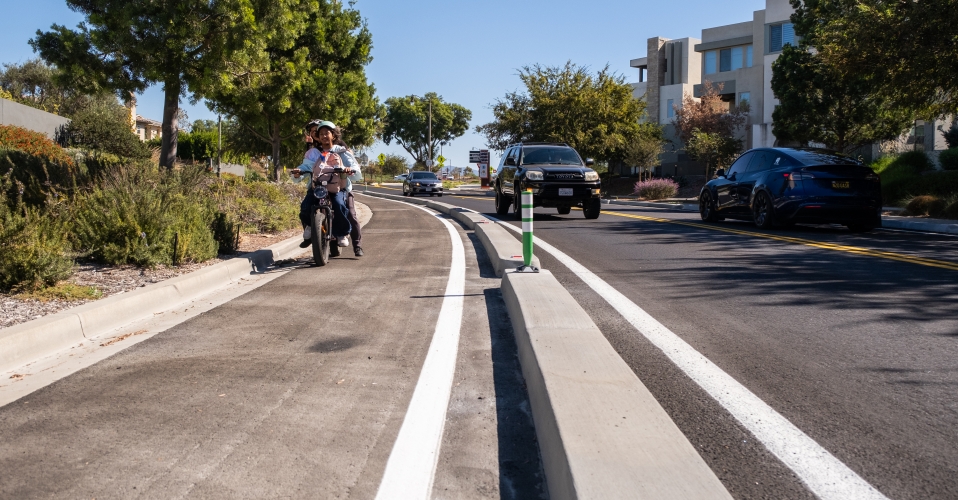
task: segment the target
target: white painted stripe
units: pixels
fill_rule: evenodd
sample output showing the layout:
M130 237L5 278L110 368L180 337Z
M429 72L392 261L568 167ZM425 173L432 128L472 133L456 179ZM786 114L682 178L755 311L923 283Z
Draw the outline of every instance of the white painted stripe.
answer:
M454 376L462 320L465 277L465 261L463 244L454 226L445 219L437 217L447 228L452 244L451 269L433 338L408 409L387 463L377 495L376 500L399 499L429 499L431 495ZM423 207L412 205L425 211L434 214Z
M825 500L866 499L883 499L887 498L852 470L745 387L603 280L563 252L535 237L534 242L537 248L550 253L600 295L643 335L675 363L681 370L714 398L741 423L780 460L800 477L815 495ZM511 231L518 233L520 229L490 217Z
M522 231L525 232L532 232L533 230L533 223L531 222L522 222Z

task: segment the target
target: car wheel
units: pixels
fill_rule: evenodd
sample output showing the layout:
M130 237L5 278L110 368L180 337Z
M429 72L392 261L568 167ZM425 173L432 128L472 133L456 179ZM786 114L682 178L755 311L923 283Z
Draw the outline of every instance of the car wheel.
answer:
M495 191L495 210L498 215L503 216L508 213L511 200L507 199L501 192L498 188Z
M437 195L438 197L442 197L443 195L443 193L438 193Z
M571 207L565 206L561 206L556 208L559 215L566 215L570 213L571 211Z
M854 233L863 233L872 231L876 226L871 223L851 223L846 225L849 230Z
M592 198L584 203L583 212L586 219L597 219L601 212L601 200L597 198Z
M700 197L699 211L702 220L708 222L715 222L719 220L719 218L716 213L716 209L715 204L709 191L704 191Z
M513 214L516 219L521 220L522 218L521 196L518 191L515 196L512 197Z
M406 186L404 185L403 184L402 192L403 196L408 196L410 195L408 190Z
M756 196L753 202L753 220L756 226L761 229L770 229L773 225L773 210L771 201L767 194L763 192L759 192Z

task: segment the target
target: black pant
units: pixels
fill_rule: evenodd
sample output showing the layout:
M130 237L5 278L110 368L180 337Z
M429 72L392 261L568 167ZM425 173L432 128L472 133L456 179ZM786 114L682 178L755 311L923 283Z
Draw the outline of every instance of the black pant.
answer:
M352 240L352 244L354 248L361 247L361 231L360 224L357 217L357 211L356 213L354 198L352 192L350 191L346 200L346 204L348 208L348 220L351 225L351 231L350 235Z

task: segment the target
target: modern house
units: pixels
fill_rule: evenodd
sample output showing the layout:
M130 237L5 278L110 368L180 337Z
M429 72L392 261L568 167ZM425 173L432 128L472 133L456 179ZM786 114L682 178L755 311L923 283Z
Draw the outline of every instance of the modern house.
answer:
M664 126L666 135L673 145L661 158L662 164L658 171L659 175L700 175L702 167L688 159L682 152L683 144L679 141L671 124L675 109L681 107L685 93L699 99L703 93L704 82L709 81L714 85L721 85L721 98L731 107L745 101L749 103L749 120L741 136L747 148L777 146L776 139L772 131L772 114L778 102L771 91L772 65L785 45L797 43L790 17L794 11L788 0L766 0L766 8L753 12L751 21L703 29L701 39L689 38L674 40L657 37L648 39L646 57L630 60L630 66L639 70L639 82L633 84L635 97L647 101L647 120ZM913 129L894 144L876 145L863 153L869 160L890 149L923 149L936 159L936 150L945 149L938 128L950 126L950 121L918 121Z

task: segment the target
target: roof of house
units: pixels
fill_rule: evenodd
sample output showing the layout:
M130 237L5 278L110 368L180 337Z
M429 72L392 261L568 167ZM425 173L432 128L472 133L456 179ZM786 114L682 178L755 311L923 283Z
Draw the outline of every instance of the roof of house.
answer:
M158 127L162 127L162 123L151 119L146 118L140 115L136 115L136 121L137 125L152 126Z

